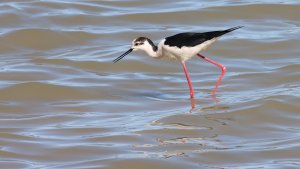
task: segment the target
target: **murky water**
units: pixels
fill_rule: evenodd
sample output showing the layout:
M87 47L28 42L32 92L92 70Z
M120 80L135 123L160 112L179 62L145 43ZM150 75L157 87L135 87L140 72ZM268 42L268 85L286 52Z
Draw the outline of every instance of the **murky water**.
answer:
M158 169L207 168L245 169L264 168L300 168L300 60L299 56L300 32L300 2L291 0L237 1L224 0L212 1L176 1L172 0L156 1L100 1L78 0L74 1L44 0L10 1L0 1L0 53L1 57L0 84L0 168L119 168L154 168ZM113 60L128 49L133 39L139 36L147 36L157 42L164 37L186 31L210 31L229 28L240 25L245 27L224 36L215 44L202 54L226 65L228 70L215 98L210 96L220 72L218 68L196 57L187 63L196 93L195 108L191 108L188 88L181 65L176 62L155 60L141 53L131 54L117 64L112 64Z

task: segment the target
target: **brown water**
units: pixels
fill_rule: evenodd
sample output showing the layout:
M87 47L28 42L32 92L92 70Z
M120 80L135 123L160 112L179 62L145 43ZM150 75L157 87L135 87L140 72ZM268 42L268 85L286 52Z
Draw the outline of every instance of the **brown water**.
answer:
M223 168L227 169L282 168L300 168L300 16L300 2L291 0L237 1L222 0L212 1L178 1L174 0L154 1L104 1L78 0L74 1L48 0L13 1L5 0L0 2L0 52L1 56L0 87L0 169L29 168L77 168L142 169ZM245 27L226 35L202 54L227 65L228 71L215 98L210 96L220 72L218 68L196 57L187 63L196 93L195 106L192 110L185 78L180 63L156 60L139 53L131 54L117 64L112 64L113 60L128 49L133 39L139 36L147 36L157 42L164 37L185 31L210 31L233 27L241 25Z

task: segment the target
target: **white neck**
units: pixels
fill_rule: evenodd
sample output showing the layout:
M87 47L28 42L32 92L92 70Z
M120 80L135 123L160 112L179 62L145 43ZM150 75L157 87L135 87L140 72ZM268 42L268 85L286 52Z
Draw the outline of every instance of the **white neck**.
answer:
M143 50L150 56L154 58L156 58L160 57L160 55L158 51L159 51L156 46L152 46L148 41L144 42L146 43L143 48L142 50ZM155 50L156 48L156 52Z
M155 52L152 48L151 46L151 48L147 48L145 51L148 55L154 58L158 57L158 54L156 50Z

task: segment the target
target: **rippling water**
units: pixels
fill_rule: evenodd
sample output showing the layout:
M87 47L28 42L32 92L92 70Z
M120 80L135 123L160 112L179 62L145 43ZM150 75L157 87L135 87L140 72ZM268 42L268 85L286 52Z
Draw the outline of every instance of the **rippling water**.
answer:
M43 0L11 1L5 0L0 2L0 53L1 57L0 86L0 168L155 168L160 169L173 168L224 168L228 169L273 168L300 168L300 64L299 53L300 35L299 2L291 0L235 1L226 0L208 1L177 1L172 0L156 1L110 0L102 1L80 0ZM156 60L139 53L132 54L117 64L113 64L112 60L127 50L133 39L139 36L147 36L157 42L164 37L185 31L210 31L234 27L241 25L245 27L226 35L202 54L227 65L228 71L215 98L210 97L219 74L220 70L196 57L187 63L196 93L195 106L192 110L185 78L180 63Z

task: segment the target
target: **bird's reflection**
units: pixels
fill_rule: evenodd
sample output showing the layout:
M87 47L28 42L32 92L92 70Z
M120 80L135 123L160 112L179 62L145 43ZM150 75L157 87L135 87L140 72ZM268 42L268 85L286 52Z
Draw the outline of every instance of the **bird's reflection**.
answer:
M193 98L190 98L190 108L189 113L192 113L196 110L197 104L196 105L197 101ZM220 100L214 95L211 95L210 97L215 103L213 104L218 105L216 104L220 103Z
M196 106L196 102L194 98L190 98L191 108L189 112L190 113L192 113L194 110Z

